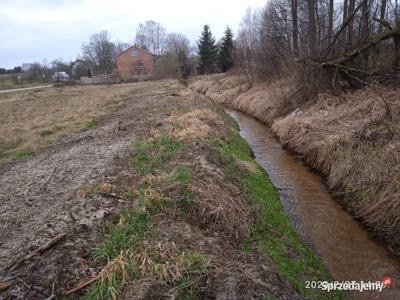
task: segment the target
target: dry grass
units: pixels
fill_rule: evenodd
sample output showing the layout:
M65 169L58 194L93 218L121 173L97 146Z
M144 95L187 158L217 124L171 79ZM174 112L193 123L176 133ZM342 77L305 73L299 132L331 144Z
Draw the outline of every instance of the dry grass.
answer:
M142 242L140 250L136 256L138 262L140 277L143 278L150 278L154 280L158 280L165 283L179 282L183 278L191 277L195 272L201 273L205 272L207 267L208 263L204 258L196 253L187 252L180 250L174 242L168 241L159 241L151 240Z
M200 158L200 164L202 168L217 176L202 178L197 178L194 182L187 185L186 198L186 202L194 201L194 207L189 203L183 203L193 209L195 219L199 221L208 228L221 232L236 240L243 240L249 237L253 220L253 218L242 198L237 196L241 193L238 187L231 186L229 191L223 186L228 184L224 183L220 180L221 174L212 171L217 169L213 166L204 158ZM173 137L179 139L185 139L191 142L194 141L198 143L201 138L205 143L207 138L225 136L226 126L219 114L207 108L202 109L196 109L182 115L175 114L169 118L169 122L176 126L172 132ZM249 162L240 161L243 168L254 172L256 167L253 163Z
M398 100L400 90L375 86L347 94L336 96L321 94L311 101L305 102L296 91L293 79L280 80L268 84L249 87L238 77L228 77L219 75L196 79L192 84L193 89L217 101L242 111L271 126L272 130L284 145L302 155L307 163L326 177L329 188L342 197L345 205L359 217L378 236L390 242L395 249L399 249L400 243L400 196L400 104Z
M194 196L194 200L196 204L196 214L201 223L214 230L222 232L233 239L241 241L249 237L251 230L253 221L253 217L243 199L237 196L233 197L234 192L230 191L223 187L224 185L215 178L209 177L198 181L188 186ZM240 195L240 190L236 188L236 195ZM232 190L236 187L232 186L231 185Z
M255 173L257 171L257 167L253 162L241 160L239 158L238 161L237 161L240 167L241 167L246 171L250 173Z
M135 84L126 84L107 86L81 86L58 88L12 93L0 95L0 159L6 160L14 157L20 151L36 151L48 146L61 137L78 132L86 127L93 128L97 125L93 120L118 107L133 93L139 91L143 86L142 82Z
M182 115L176 114L172 116L167 120L177 127L177 130L174 130L171 135L175 138L182 139L195 139L207 137L213 131L213 127L217 126L219 124L221 127L222 120L220 120L217 114L209 109L197 109L190 112L186 113Z
M292 80L277 80L267 85L260 84L251 87L244 79L238 76L233 77L217 75L207 77L201 77L193 81L191 85L194 90L205 95L218 102L229 106L246 113L259 120L264 121L268 118L272 119L285 113L291 108L297 105L298 98L292 96L296 93L296 86Z

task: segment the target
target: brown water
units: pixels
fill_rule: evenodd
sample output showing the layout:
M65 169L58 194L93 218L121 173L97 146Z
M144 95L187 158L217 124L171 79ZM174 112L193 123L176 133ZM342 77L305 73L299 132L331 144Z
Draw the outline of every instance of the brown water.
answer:
M284 150L272 135L268 128L251 118L241 113L229 110L228 113L239 123L241 136L249 143L255 155L256 161L267 171L273 184L280 189L280 197L283 205L299 234L303 237L304 241L314 249L336 280L363 281L382 281L384 276L391 276L393 284L391 288L386 288L381 293L365 292L361 293L355 292L350 295L357 299L400 299L400 263L390 258L385 248L369 238L365 230L331 197L319 176L310 170L295 156Z

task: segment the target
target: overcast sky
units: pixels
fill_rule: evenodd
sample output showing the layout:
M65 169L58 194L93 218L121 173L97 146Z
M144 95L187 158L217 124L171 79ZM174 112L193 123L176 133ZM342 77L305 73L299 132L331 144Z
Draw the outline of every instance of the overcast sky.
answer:
M220 38L227 24L236 32L247 7L262 7L267 0L155 0L56 0L0 0L0 66L9 68L20 65L24 62L42 61L46 59L50 61L57 58L69 60L75 59L80 53L82 43L88 40L91 34L104 30L108 30L113 39L131 43L134 38L137 24L149 19L156 21L162 24L168 32L180 32L186 35L193 43L198 39L203 25L208 23L215 37Z

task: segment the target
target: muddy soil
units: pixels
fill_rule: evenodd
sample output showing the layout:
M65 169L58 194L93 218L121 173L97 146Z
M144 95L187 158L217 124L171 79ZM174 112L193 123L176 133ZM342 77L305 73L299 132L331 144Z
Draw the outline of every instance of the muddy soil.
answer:
M57 298L80 283L98 274L104 266L93 261L93 249L103 238L107 222L125 208L135 206L136 202L125 197L118 189L122 189L125 183L140 180L128 166L132 153L132 144L143 137L149 137L169 126L166 121L173 113L207 105L193 98L197 97L182 85L172 81L149 82L146 93L132 94L122 107L98 120L96 129L86 131L58 142L54 147L30 158L3 166L0 171L0 299L40 299ZM279 275L272 263L260 253L245 254L238 245L226 238L205 228L198 227L195 220L189 223L185 218L161 217L155 222L155 231L161 239L175 242L195 250L207 256L214 268L212 284L207 287L208 298L225 299L258 299L263 290L280 299L304 299L285 279ZM154 282L139 282L126 287L123 296L128 299L160 299L164 294L163 286L157 287ZM109 183L116 186L117 191L87 195L88 188L99 183ZM191 163L199 157L192 156Z

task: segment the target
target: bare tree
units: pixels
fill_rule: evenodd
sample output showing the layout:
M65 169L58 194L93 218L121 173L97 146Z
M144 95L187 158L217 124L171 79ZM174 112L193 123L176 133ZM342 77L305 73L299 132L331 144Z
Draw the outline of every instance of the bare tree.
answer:
M292 32L293 48L295 55L298 56L299 54L299 48L298 37L299 33L298 24L298 0L291 0L291 5L292 25ZM332 1L333 3L333 0L329 0Z
M90 37L90 42L83 44L82 49L84 59L90 61L96 71L100 73L107 74L111 74L115 68L115 61L117 53L116 45L110 40L110 37L107 31L103 31L95 34Z
M53 72L65 72L69 74L71 73L71 67L72 63L70 62L65 62L60 58L61 59L56 59L50 62L50 65Z
M333 85L336 80L341 80L341 86L349 86L356 87L364 85L372 73L376 75L376 71L385 72L389 69L400 65L400 14L398 0L343 0L339 1L331 0L269 0L261 14L247 9L239 30L236 55L238 64L251 82L266 80L296 71L302 81L325 81L320 85L316 84L311 87L314 91L323 86ZM302 64L294 63L296 60Z
M346 46L348 49L352 47L353 43L354 27L354 18L352 17L350 18L355 11L355 0L349 0L348 13L349 19L347 33Z
M152 53L158 55L162 55L165 49L166 43L166 31L162 25L152 20L147 20L144 24L140 23L138 26L135 39L135 43L140 47L151 52Z
M178 33L171 33L167 35L166 44L166 48L163 54L157 62L156 67L156 77L162 78L169 77L176 77L180 79L185 79L190 75L193 68L192 54L192 50L189 39L182 34Z
M333 35L333 28L334 10L334 0L329 0L328 20L328 29L327 33L329 40Z
M315 14L316 8L316 0L308 0L308 17L309 23L308 21L309 47L309 52L311 55L315 55L317 50L317 41L316 12Z
M120 41L117 41L116 44L116 52L118 56L120 54L124 51L128 49L131 45L129 43L125 43Z

